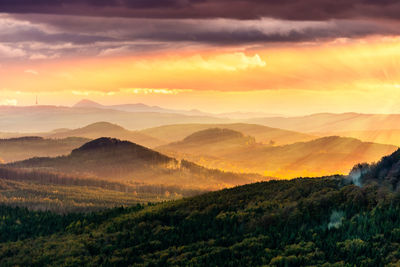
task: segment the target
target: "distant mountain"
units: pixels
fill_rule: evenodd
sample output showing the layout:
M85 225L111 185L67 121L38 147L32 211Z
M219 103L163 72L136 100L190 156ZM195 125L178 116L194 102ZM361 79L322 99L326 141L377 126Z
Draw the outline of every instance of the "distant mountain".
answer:
M199 131L205 130L211 128L222 128L229 129L240 132L246 135L255 137L256 141L259 142L269 144L281 145L304 141L308 141L317 138L314 136L297 132L273 128L261 125L241 123L225 124L193 124L189 124L167 125L143 130L139 132L167 142L175 142L181 140L187 136Z
M152 106L146 105L142 103L129 104L111 105L103 105L88 99L84 99L73 105L73 107L80 108L95 108L110 109L131 112L148 112L169 113L173 113L186 115L193 116L207 116L223 118L236 119L238 120L262 117L266 117L279 116L276 114L271 114L259 112L238 112L216 113L205 112L195 109L188 110L174 109L170 109L164 108L157 106Z
M146 112L169 113L173 113L194 116L216 116L213 114L207 113L196 110L182 110L168 109L162 108L158 106L152 106L146 105L142 103L129 104L113 105L103 105L93 101L87 99L83 99L74 105L73 107L78 108L93 108L110 109L129 112Z
M117 124L129 129L141 129L169 124L196 123L218 123L229 122L228 119L219 118L208 116L194 116L172 113L142 112L129 112L110 109L94 108L78 108L51 106L30 106L22 107L0 106L0 132L45 132L60 128L77 128L100 121L105 121Z
M34 158L9 164L6 166L17 168L40 170L72 175L75 174L79 176L83 175L94 178L117 180L127 182L152 184L175 185L187 188L208 190L238 185L248 183L253 181L266 180L267 178L259 175L241 174L237 174L207 169L187 161L178 161L173 158L147 148L128 141L123 141L112 138L100 138L89 142L74 150L69 155L53 158L48 157Z
M6 139L0 139L0 157L6 162L18 161L34 157L52 157L69 154L71 150L76 148L89 141L89 139L83 138L72 137L61 139L50 139L34 136L29 137L25 137Z
M73 105L73 107L78 108L105 108L107 107L98 103L87 99L84 99Z
M304 132L325 132L348 131L366 131L377 130L400 129L400 114L371 114L349 113L336 114L330 113L320 113L305 116L291 117L279 117L257 118L248 120L245 122L260 124L283 129Z
M397 147L390 145L385 145L360 141L353 138L346 138L334 136L321 138L306 142L300 142L292 144L280 146L274 146L262 144L254 142L245 142L242 137L242 141L230 142L222 140L216 144L213 138L202 138L202 143L196 142L200 145L193 145L192 139L197 136L202 135L201 131L180 141L159 147L158 150L178 158L184 158L210 168L218 168L223 170L239 172L241 171L253 173L254 172L274 177L291 178L305 176L311 176L315 177L323 175L342 174L346 174L356 163L363 162L373 162L395 151Z
M82 137L94 139L102 137L109 137L121 139L126 140L148 147L153 147L166 143L157 139L142 133L135 131L129 131L118 125L106 122L97 122L84 127L72 130L60 130L56 132L52 132L46 135L47 137L52 138L80 137Z

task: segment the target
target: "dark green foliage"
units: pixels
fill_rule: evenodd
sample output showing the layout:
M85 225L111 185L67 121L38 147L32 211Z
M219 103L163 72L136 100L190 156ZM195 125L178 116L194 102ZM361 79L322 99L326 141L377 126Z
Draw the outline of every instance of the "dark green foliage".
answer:
M21 241L5 242L16 238L5 238L0 246L0 265L38 266L49 265L88 266L177 266L197 265L210 266L299 266L303 265L328 266L381 266L398 263L400 257L400 195L373 185L366 186L362 188L352 185L342 186L341 176L322 179L298 179L290 181L273 181L253 184L210 193L195 197L143 207L139 206L128 209L113 209L105 212L82 215L59 216L48 213L22 212L18 220L32 222L35 217L54 216L57 225L52 232L43 231L42 228L34 228L30 235L22 235ZM9 226L17 219L3 220L9 232L22 231ZM46 230L46 224L51 224L52 220L43 219L41 224ZM332 217L335 217L335 227L328 227ZM4 213L14 213L11 208Z
M400 149L390 155L382 158L379 162L372 164L367 164L365 163L354 166L349 176L350 179L359 178L360 183L364 184L368 184L375 183L386 186L392 190L398 191L399 187L400 177Z
M161 201L181 198L183 196L191 196L200 194L202 191L187 189L177 186L133 183L113 181L109 181L102 179L97 179L39 171L32 171L7 167L0 167L0 202L4 205L26 207L32 210L50 210L58 213L95 211L118 206L128 206L138 203L146 203L150 201Z
M116 216L120 216L125 213L132 212L143 209L144 205L138 204L129 208L116 208L101 212L83 214L81 213L72 213L64 215L60 215L50 212L34 212L30 211L26 208L13 208L5 206L0 206L0 242L14 241L43 236L47 236L60 231L67 231L76 233L81 232L81 228L87 224L92 226L101 224L104 221Z

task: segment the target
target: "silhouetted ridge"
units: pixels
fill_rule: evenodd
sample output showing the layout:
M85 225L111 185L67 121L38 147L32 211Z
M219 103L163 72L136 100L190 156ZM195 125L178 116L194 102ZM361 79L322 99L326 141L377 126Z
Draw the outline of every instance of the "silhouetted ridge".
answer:
M122 141L118 139L114 138L102 137L89 142L81 146L80 148L73 150L73 152L78 152L94 150L100 149L117 148L125 148L129 147L140 146L133 143L126 141Z
M72 150L71 157L89 154L93 154L93 158L99 157L105 154L115 155L121 158L135 158L147 161L148 160L160 162L167 162L175 160L171 158L160 153L139 145L128 141L122 141L118 139L114 138L102 137L89 142L76 149Z

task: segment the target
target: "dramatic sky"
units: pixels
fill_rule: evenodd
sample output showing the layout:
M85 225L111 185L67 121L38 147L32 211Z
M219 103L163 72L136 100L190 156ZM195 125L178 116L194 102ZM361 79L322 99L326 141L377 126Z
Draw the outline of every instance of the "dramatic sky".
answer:
M0 105L32 105L37 94L41 104L70 105L84 97L107 104L140 102L174 108L196 108L211 112L242 111L260 111L268 113L293 115L317 112L341 112L352 111L368 113L400 113L400 2L395 0L162 0L0 0Z

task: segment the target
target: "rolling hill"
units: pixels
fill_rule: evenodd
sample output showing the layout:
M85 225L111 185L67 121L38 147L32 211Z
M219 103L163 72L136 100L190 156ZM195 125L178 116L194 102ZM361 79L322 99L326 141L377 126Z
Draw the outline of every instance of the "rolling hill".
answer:
M37 157L22 161L7 164L6 166L31 170L47 171L62 174L83 176L93 178L134 183L145 183L151 185L157 184L178 186L185 188L207 190L214 190L220 188L229 187L261 180L265 180L268 178L255 174L237 174L215 170L207 169L187 161L178 161L173 158L147 148L128 141L123 141L112 138L100 138L89 142L74 150L69 155L52 158L50 157Z
M172 143L165 146L161 146L157 148L161 151L165 150L168 151L173 151L181 153L199 154L203 154L204 150L206 150L207 155L212 156L214 155L217 156L223 151L230 151L248 147L254 145L255 141L254 137L245 136L245 135L239 132L233 130L221 128L212 128L193 133L181 141Z
M57 106L20 106L16 107L8 106L0 106L0 132L45 132L60 128L69 128L73 129L101 121L105 121L117 124L129 129L135 130L164 125L168 124L187 123L218 123L229 122L228 119L205 116L193 116L171 113L143 112L129 112L109 109L95 108L76 108Z
M400 146L400 130L392 129L388 129L390 130L384 130L362 131L340 131L325 133L315 133L315 135L323 136L332 135L338 135L340 136L356 138L363 141L369 142L373 142L385 144L389 144L393 145Z
M18 161L34 157L53 157L62 155L69 154L71 150L79 147L90 140L85 138L71 137L60 139L51 139L34 136L30 137L25 137L5 139L0 139L0 158L2 158L4 162Z
M295 131L306 132L304 133L319 132L355 131L372 131L377 130L400 129L400 114L371 114L349 113L336 114L332 113L321 113L304 116L290 117L278 117L258 118L247 120L248 123L253 123Z
M302 176L310 176L315 177L325 175L348 173L351 168L357 163L362 162L373 162L379 159L383 156L391 153L398 148L391 145L386 145L360 141L356 139L334 136L321 138L306 142L300 142L292 144L280 146L272 146L238 139L233 142L221 140L214 142L212 137L200 138L206 132L208 136L214 132L211 130L204 131L195 133L187 137L181 141L172 143L159 147L158 150L178 158L184 158L210 168L217 168L228 171L258 173L269 176L285 178L292 178ZM201 139L201 141L192 142L193 139Z
M45 134L44 135L49 138L55 138L78 137L82 137L86 138L95 139L102 137L109 137L126 140L148 147L154 147L165 143L152 137L137 131L130 131L118 125L106 122L98 122L86 126L81 128L70 130L61 130Z
M168 125L153 128L145 129L140 132L158 139L164 140L167 142L175 142L181 140L187 136L199 131L211 128L222 128L229 129L240 132L246 135L255 137L256 141L262 143L271 143L279 145L287 144L315 139L314 136L297 132L284 130L260 125L240 123L226 124L195 124L190 124Z

